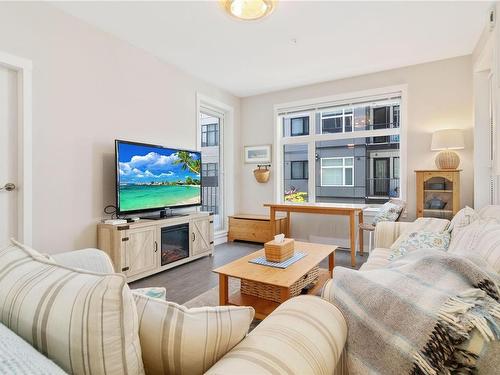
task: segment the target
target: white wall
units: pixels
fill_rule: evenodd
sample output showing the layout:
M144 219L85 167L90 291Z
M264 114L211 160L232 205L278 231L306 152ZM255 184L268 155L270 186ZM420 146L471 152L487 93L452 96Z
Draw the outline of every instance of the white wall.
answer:
M196 148L196 91L235 107L235 125L228 133L234 142L238 139L239 99L227 93L188 75L176 68L160 61L151 55L60 11L45 3L1 3L0 5L0 51L33 60L33 123L34 191L33 243L35 248L51 253L96 245L96 223L101 219L103 207L114 202L114 138L125 139L189 148Z
M241 154L245 145L256 145L273 143L275 121L273 111L273 105L300 100L316 98L389 86L406 84L408 88L408 103L407 132L408 140L407 181L408 185L407 198L410 218L414 218L416 213L415 182L414 169L435 168L434 159L436 153L430 151L431 135L433 131L444 128L463 128L466 132L466 149L459 151L461 158L462 179L461 194L462 205L473 205L473 174L472 155L473 151L472 130L473 126L471 56L454 58L361 76L311 85L245 98L241 102L241 132L240 136ZM238 211L244 213L266 213L263 204L272 200L276 165L272 166L272 176L268 184L257 184L252 174L254 166L241 163L240 191ZM335 236L346 237L344 225L334 226L331 218L307 220L297 215L292 222L292 234L298 238L307 238L310 234L328 237Z

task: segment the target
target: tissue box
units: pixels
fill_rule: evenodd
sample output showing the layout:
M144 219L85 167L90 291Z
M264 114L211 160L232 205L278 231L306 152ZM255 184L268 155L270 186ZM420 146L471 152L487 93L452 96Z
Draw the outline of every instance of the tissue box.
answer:
M266 260L272 262L282 262L290 258L294 255L294 239L285 238L282 243L278 243L274 240L268 242L264 244Z

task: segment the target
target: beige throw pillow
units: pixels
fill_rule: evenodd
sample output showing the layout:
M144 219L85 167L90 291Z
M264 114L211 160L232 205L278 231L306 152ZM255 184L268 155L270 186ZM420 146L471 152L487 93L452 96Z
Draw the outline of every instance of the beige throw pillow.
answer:
M0 321L67 372L77 374L104 374L108 375L135 374L144 374L139 340L137 315L134 302L124 276L119 274L99 274L62 266L48 259L34 250L15 242L13 246L0 250Z
M452 238L448 252L460 255L470 255L477 256L484 260L495 272L500 273L500 222L494 219L479 219L452 236Z
M250 307L242 307L228 306L195 308L189 309L183 306L133 292L139 316L139 332L145 369L148 375L177 374L203 374L225 354L243 339L247 333L254 316L254 309Z
M470 207L466 206L458 212L452 219L448 228L448 230L453 236L455 235L464 228L471 224L473 222L479 219L479 215Z

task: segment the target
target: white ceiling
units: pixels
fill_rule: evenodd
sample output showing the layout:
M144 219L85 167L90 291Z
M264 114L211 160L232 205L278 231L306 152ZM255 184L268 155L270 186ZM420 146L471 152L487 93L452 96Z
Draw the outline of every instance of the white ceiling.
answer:
M239 96L247 96L307 84L352 76L463 55L471 53L485 25L490 2L334 2L282 1L268 18L255 22L238 21L226 15L216 1L134 2L58 2L53 5L103 30L113 34L149 52L189 73Z

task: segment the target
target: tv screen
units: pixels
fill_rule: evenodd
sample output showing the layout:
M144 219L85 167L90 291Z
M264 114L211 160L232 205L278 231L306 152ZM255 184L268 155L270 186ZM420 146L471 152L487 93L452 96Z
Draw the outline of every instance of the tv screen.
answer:
M167 207L171 208L201 205L201 152L169 148L153 145L117 140L115 142L117 179L116 188L117 212L121 214L160 210Z

